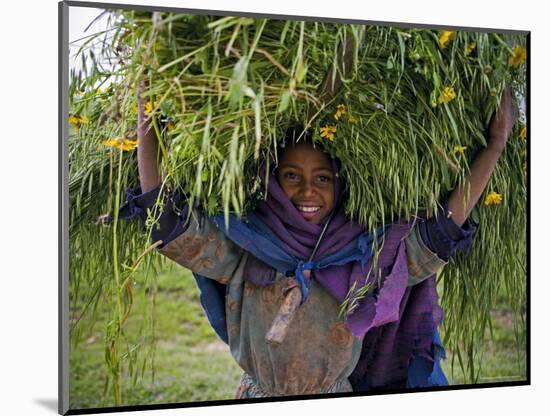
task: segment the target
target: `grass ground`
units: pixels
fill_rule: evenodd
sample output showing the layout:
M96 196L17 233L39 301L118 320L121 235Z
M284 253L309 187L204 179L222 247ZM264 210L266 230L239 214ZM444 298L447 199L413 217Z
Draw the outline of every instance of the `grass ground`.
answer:
M158 288L155 317L156 349L154 356L154 373L147 367L143 376L134 383L126 377L122 387L123 405L153 404L226 399L233 398L241 372L229 353L229 349L216 335L209 325L199 302L198 293L194 280L188 271L179 267L169 267L158 276ZM70 408L82 408L115 406L109 388L105 394L106 367L104 363L104 329L108 314L99 311L93 331L85 336L85 340L70 352ZM138 301L138 296L131 315L133 320L128 323L128 330L138 326L146 305Z
M122 388L123 405L133 405L190 402L229 399L233 397L241 372L229 353L229 348L218 338L210 327L199 303L198 292L193 279L189 272L182 268L175 266L164 269L158 276L159 285L156 306L155 332L157 339L154 357L154 375L148 363L142 377L134 381L124 376ZM76 409L114 406L114 402L106 381L106 367L104 363L104 329L108 317L107 312L99 307L93 328L70 353L70 409ZM483 352L484 359L479 376L479 383L525 379L525 348L518 350L509 311L504 308L494 310L493 339L486 342ZM463 384L465 380L457 360L449 353L443 365L451 384ZM128 326L128 331L136 330L141 325L145 308L150 306L137 297Z
M492 335L487 335L480 352L479 358L481 365L478 366L477 383L493 383L511 381L520 381L526 379L526 347L524 334L516 336L512 314L502 299L492 313ZM447 350L447 358L443 363L443 369L449 380L450 384L471 384L470 378L466 377L460 367L458 356Z

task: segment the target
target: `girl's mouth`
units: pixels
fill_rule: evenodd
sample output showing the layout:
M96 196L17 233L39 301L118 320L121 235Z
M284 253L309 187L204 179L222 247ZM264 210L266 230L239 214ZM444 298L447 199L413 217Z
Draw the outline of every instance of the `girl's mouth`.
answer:
M320 211L321 207L319 206L312 206L296 205L296 207L301 214L304 218L304 219L309 220L313 218Z

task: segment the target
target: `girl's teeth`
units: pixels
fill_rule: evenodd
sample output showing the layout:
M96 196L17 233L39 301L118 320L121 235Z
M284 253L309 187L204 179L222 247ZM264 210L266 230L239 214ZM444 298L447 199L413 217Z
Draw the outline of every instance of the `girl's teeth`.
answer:
M305 207L299 206L298 209L303 212L315 212L319 210L321 208L319 207Z

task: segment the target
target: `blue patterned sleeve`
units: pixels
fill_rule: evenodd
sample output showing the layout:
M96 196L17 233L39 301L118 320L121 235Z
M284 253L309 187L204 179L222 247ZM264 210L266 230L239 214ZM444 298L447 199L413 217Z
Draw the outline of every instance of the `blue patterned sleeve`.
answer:
M159 247L160 249L185 231L188 226L188 205L183 199L180 192L172 192L165 190L161 191L161 186L145 193L141 193L140 187L126 190L126 202L120 207L119 214L119 218L127 220L136 218L141 220L144 224L148 222L152 222L151 238L154 242L162 240L162 244Z
M459 226L452 220L451 213L448 209L448 202L445 200L442 207L439 211L437 216L421 220L418 224L418 229L421 237L425 245L440 258L446 261L458 250L462 252L467 252L472 243L472 239L477 227L469 217L462 226Z
M458 250L466 252L471 245L476 228L472 221L468 219L462 227L458 226L452 219L447 207L446 200L436 216L429 218L425 215L420 215L406 240L408 269L409 278L407 282L409 286L415 285L441 270L448 262L450 257Z
M180 192L162 191L160 187L144 193L138 188L126 190L126 200L119 210L119 218L128 220L133 219L139 219L144 223L153 222L151 236L153 243L162 239L162 243L158 247L160 252L180 264L207 277L227 282L229 278L226 272L230 269L228 264L242 257L242 250L226 237L223 231L219 230L208 218L203 215L197 205L193 207L192 213L188 216L190 207ZM273 281L275 270L248 253L244 267L245 275L253 274L258 281ZM209 259L201 255L207 252L211 254ZM201 250L196 249L200 246Z

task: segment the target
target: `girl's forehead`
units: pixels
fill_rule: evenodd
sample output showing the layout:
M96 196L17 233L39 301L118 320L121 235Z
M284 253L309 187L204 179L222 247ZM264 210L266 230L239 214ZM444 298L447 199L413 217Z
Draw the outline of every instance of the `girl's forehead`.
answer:
M323 166L329 169L332 169L331 159L320 147L314 147L308 143L300 143L287 147L284 151L280 163L282 164L290 162L295 165L306 166L313 164L319 166Z

